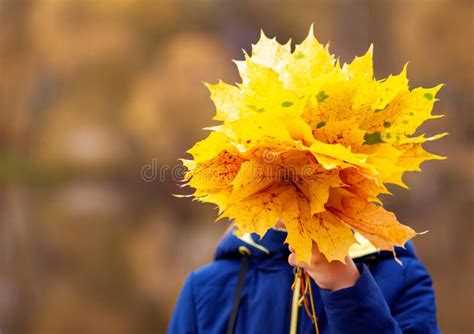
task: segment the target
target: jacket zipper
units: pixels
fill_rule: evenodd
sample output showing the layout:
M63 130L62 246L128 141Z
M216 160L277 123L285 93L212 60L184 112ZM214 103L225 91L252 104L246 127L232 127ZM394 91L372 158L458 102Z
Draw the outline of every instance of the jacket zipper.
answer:
M291 310L290 327L290 329L289 334L297 334L298 319L298 315L299 307L298 302L300 298L301 278L301 272L302 271L298 270L295 274L295 279L294 283L292 287L293 291Z

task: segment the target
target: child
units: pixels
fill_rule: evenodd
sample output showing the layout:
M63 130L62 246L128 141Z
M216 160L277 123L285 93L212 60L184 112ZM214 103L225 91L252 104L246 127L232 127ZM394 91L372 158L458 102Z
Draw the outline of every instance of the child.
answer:
M336 261L328 262L314 244L311 264L297 263L311 278L311 288L317 320L317 329L303 307L291 306L295 292L300 297L298 289L291 289L295 278L295 256L284 243L286 232L281 229L270 229L262 239L255 235L246 235L239 239L231 232L227 233L217 249L214 262L190 274L184 285L168 330L169 334L194 333L312 333L318 330L320 334L352 333L363 334L418 333L438 333L435 301L431 278L416 256L411 243L406 243L406 249L396 248L396 254L403 265L397 263L390 252L378 252L366 241L350 251L351 257L346 258L346 264Z

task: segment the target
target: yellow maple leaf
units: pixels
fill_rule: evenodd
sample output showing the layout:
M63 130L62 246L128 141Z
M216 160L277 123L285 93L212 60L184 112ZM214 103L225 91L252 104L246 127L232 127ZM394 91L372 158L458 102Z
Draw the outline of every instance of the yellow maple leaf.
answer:
M353 119L347 119L345 120L337 121L333 121L328 123L325 121L321 121L314 125L312 133L316 139L324 143L330 144L334 144L338 143L346 147L351 147L363 145L365 132L356 126L357 122Z
M198 142L190 149L186 152L192 154L194 163L201 163L213 159L220 153L224 151L232 152L236 152L235 147L231 143L229 138L223 134L218 132L211 132L208 137Z
M394 251L393 246L402 246L410 239L416 235L415 231L407 226L400 224L393 213L386 211L383 207L372 204L361 198L354 196L342 197L342 211L336 209L331 211L335 214L343 221L369 240L376 247L380 249Z
M318 246L320 251L325 255L328 261L339 260L337 261L345 262L345 257L347 256L350 246L356 242L354 235L350 227L341 220L335 215L329 211L325 211L316 215L313 219L314 222L310 225L311 231L311 236Z
M284 69L291 55L291 49L290 40L287 44L282 45L276 41L276 38L271 39L266 36L262 30L258 44L252 45L252 60L256 63L269 68L278 73L281 73ZM246 61L234 61L237 66L243 82L246 85L250 80L247 75L248 70Z
M399 223L395 215L383 208L378 196L389 193L384 184L392 183L405 187L402 177L406 171L418 171L423 161L444 158L428 152L423 148L423 143L441 138L444 134L427 137L423 134L414 136L419 126L427 120L442 117L431 113L441 85L430 88L409 88L406 65L399 74L378 81L373 74L373 47L350 63L341 65L330 52L327 45L323 45L315 38L312 26L306 39L291 51L290 41L283 45L261 33L260 40L253 46L251 55L244 54L244 60L235 61L243 82L233 85L222 82L207 85L216 108L215 118L222 124L209 128L211 134L188 151L193 158L181 160L188 170L185 176L186 185L195 189L193 196L198 201L217 204L220 218L234 219L240 233L254 232L262 236L278 222L283 223L288 233L286 241L295 250L298 260L310 262L312 246L316 244L329 261L344 261L349 249L356 241L353 233L360 233L378 249L393 251L395 246L401 246L417 234L412 229Z
M237 202L242 200L268 187L278 180L277 178L267 171L265 166L253 161L247 161L241 164L240 169L238 173L231 183L232 185L232 192L229 200L232 202Z
M228 208L222 213L219 219L226 217L229 218L235 218L235 222L237 227L240 232L254 232L263 237L267 230L275 225L282 215L291 213L287 210L291 207L293 192L293 187L278 184L273 187L269 188L264 191L248 197L243 200L229 204ZM297 217L297 211L293 212Z
M338 174L330 171L325 173L317 174L309 177L300 178L294 181L295 184L305 197L309 203L311 216L325 211L325 206L329 198L329 189L332 187L338 187L344 185Z

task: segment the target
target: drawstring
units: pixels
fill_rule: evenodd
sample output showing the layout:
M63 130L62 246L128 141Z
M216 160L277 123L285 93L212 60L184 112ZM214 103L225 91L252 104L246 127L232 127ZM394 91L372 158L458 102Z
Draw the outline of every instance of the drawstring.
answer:
M297 266L295 274L295 279L292 285L293 295L291 315L290 328L290 334L296 334L297 330L298 308L302 305L304 305L307 314L312 321L314 325L315 331L316 334L319 334L319 330L317 322L316 311L313 296L310 277L304 270ZM308 305L308 294L309 296L309 301L310 305Z
M292 290L294 291L292 305L292 309L290 329L290 333L296 333L297 329L298 308L302 305L304 305L307 314L314 324L316 334L319 334L319 330L317 322L316 310L313 298L310 276L302 269L298 267L295 273L295 280L292 286ZM236 287L233 298L232 307L226 333L230 334L234 333L239 307L241 295L250 261L251 250L244 246L240 246L238 250L242 256L241 265ZM309 304L308 301L308 294L309 296Z
M250 261L250 256L251 252L248 248L244 246L240 246L238 250L243 255L239 274L236 288L233 299L232 306L231 314L229 320L226 333L229 334L233 334L238 313L240 301L241 294L245 280L246 275Z
M290 327L289 334L297 334L298 312L299 308L298 301L300 297L301 289L301 272L302 271L299 270L295 271L295 278L293 283L291 287L291 289L293 292L292 302L291 306L290 323Z
M306 272L304 276L305 278L305 283L308 288L308 292L310 301L311 311L309 309L306 298L304 299L304 303L307 314L309 316L313 323L315 328L315 334L319 334L319 329L318 325L317 320L316 310L314 302L312 290L310 277Z

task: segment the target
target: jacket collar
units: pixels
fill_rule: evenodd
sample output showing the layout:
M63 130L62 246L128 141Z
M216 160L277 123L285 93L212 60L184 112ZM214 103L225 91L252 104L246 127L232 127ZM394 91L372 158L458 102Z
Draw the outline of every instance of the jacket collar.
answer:
M253 258L262 258L282 259L286 261L290 253L287 245L285 241L287 234L285 231L273 229L269 229L261 239L256 233L246 234L239 238L231 231L227 233L219 245L216 252L215 257L216 260L226 258L235 258L241 257L239 250L239 246L244 246L249 249Z
M227 233L217 248L215 256L215 260L227 258L239 258L243 255L239 252L239 247L243 246L247 247L250 251L252 258L268 258L287 261L290 252L288 246L285 242L287 234L285 230L269 229L261 239L256 233L249 234L245 234L239 238L234 234L234 230ZM349 255L354 259L361 258L373 254L387 253L388 256L392 257L391 252L384 251L378 252L376 248L368 241L356 232L355 236L358 243L351 246L349 250ZM415 255L412 243L408 242L405 246L405 248L395 247L397 256L403 256L414 257Z

